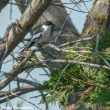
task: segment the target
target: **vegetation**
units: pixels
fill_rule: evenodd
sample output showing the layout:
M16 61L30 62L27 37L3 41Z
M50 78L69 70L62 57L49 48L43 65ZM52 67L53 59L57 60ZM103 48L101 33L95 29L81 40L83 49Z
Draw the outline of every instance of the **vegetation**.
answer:
M0 3L0 11L5 7L7 3L17 5L20 10L23 14L21 18L7 27L5 34L0 40L0 69L3 62L7 56L11 55L13 58L13 66L12 70L8 72L4 72L0 77L0 91L1 89L0 98L0 103L3 103L9 101L14 98L18 97L25 101L26 101L37 108L39 108L37 105L25 99L21 98L21 95L34 91L38 91L40 95L37 94L36 98L41 97L41 103L45 104L47 110L49 109L47 104L54 103L58 103L60 107L65 108L74 104L75 106L74 110L80 110L80 106L82 105L85 107L90 107L95 108L92 106L99 106L98 110L101 110L100 107L101 106L105 107L110 106L110 46L109 15L108 11L110 7L110 3L108 1L108 6L105 1L99 0L95 0L92 8L88 14L86 22L84 26L84 29L82 33L78 33L71 21L64 7L66 3L62 4L60 0L56 3L51 0L43 0L43 3L39 0L36 3L36 0L29 1L15 0L16 4L12 3L8 1L2 5ZM44 43L44 41L40 43L36 42L36 44L28 49L26 47L31 39L35 29L40 25L39 20L42 15L43 22L49 20L53 22L57 28L51 36L49 36L48 41ZM38 82L36 77L33 77L31 71L36 68L41 68L45 71L45 75L50 79L45 81L45 80L41 83ZM89 1L80 0L79 2L75 2L69 3L78 7L82 4L87 8L85 3ZM11 82L16 81L15 87L11 88ZM69 9L81 12L86 13L79 9L79 11L77 9L69 8ZM21 74L26 74L26 78L18 76ZM27 33L30 32L31 36L28 40ZM10 86L8 90L4 90L6 86ZM49 68L47 69L51 72L47 72L45 68ZM59 34L55 36L57 30ZM72 102L69 103L71 96ZM14 52L17 52L17 58ZM17 45L22 42L23 43L23 47L22 44ZM52 10L56 11L53 14ZM27 42L26 46L24 42ZM34 72L37 73L37 70Z

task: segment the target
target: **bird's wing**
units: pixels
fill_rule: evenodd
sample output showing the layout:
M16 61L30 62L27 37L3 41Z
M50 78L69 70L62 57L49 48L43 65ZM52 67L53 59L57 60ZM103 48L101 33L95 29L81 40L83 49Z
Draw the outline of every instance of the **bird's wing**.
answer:
M41 34L41 33L34 35L30 42L29 41L26 47L26 49L27 49L34 45L39 38L40 40Z
M31 46L35 44L35 43L36 42L33 41L29 42L25 49L29 49Z
M36 27L33 31L33 35L35 35L44 31L44 28L43 30L42 26L38 27Z

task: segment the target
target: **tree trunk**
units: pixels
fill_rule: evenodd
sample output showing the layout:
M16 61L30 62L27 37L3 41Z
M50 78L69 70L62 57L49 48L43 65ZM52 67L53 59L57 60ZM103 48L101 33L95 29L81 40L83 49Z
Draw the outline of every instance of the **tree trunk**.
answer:
M105 37L108 32L109 34L110 30L110 1L108 0L95 0L91 9L89 12L88 17L87 15L87 19L84 26L83 33L82 32L83 37L95 37L95 40L90 41L95 43L97 39L97 35L99 35L99 39L98 50L99 51L103 49L106 49L110 47L110 43L106 45L106 42L110 42L106 39L110 39L106 37ZM104 107L104 109L103 108L103 107L99 105L95 105L91 110L102 110L106 110L106 107ZM88 44L88 42L85 43ZM108 37L110 37L109 35ZM103 45L104 43L104 47Z
M84 36L88 36L91 37L96 35L98 33L96 32L103 33L107 30L109 29L107 29L109 26L109 22L108 24L109 20L109 11L110 7L109 4L110 6L109 0L95 0L91 9L87 17L87 19L84 26L83 33Z

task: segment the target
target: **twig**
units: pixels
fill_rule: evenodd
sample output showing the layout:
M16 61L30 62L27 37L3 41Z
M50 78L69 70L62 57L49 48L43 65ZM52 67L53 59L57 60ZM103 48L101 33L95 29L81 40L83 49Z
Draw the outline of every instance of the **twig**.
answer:
M10 74L9 72L10 75L4 82L0 83L0 89L1 89L8 85L17 75L23 71L24 71L24 66L32 54L34 52L30 52L26 58L16 67L15 68Z
M12 92L10 92L11 94L21 99L30 104L34 106L40 110L43 110L38 107L38 106L31 102L27 100L20 96L19 96L16 94Z
M92 67L97 68L101 68L105 69L110 70L110 67L109 67L105 65L96 64L87 62L80 62L71 60L61 59L56 59L54 60L50 59L48 60L44 60L44 62L57 63L70 63L79 65L83 65Z
M69 12L69 15L67 15L61 27L60 31L55 39L55 44L61 34L66 22L67 21L70 14L71 14L72 10ZM62 5L61 4L61 6L62 6Z
M99 42L99 34L97 34L96 41L95 50L96 54L98 52Z
M21 6L22 7L27 7L29 5L24 5L17 3L9 2L8 4Z
M85 38L74 41L68 42L65 43L60 45L59 48L63 48L64 47L73 45L75 43L79 42L88 41L96 37L87 37L89 38Z
M104 89L104 86L98 85L97 84L93 82L94 83L89 82L86 80L79 79L69 74L68 74L72 80L76 81L77 82L85 84L90 86L102 88Z
M71 8L67 6L63 6L59 4L52 4L54 5L67 8L71 10L76 11L82 13L89 13L84 11L83 11L75 9L76 8Z
M75 58L71 61L73 62L69 62L64 68L61 72L59 77L57 81L54 86L53 90L54 92L56 88L59 83L62 76L65 71L69 66L69 65L73 63L74 61L75 60L79 58L79 56Z

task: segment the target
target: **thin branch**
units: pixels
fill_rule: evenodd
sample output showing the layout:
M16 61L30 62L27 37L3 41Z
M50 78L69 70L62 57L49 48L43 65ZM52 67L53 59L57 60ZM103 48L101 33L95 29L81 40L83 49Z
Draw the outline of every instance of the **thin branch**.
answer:
M26 68L24 66L30 57L32 53L33 52L29 53L27 57L17 66L19 67L15 67L14 70L12 70L9 74L8 72L9 76L8 77L4 82L0 83L0 90L4 88L6 86L19 74L25 70L24 68Z
M38 83L30 80L19 78L15 78L14 81L19 81L19 83L22 83L31 85L36 87L42 85Z
M22 97L15 94L16 93L10 92L11 94L17 97L30 104L37 108L37 109L42 110L42 109L35 104L30 101L29 101Z
M78 51L73 51L62 49L61 49L56 46L52 44L46 44L48 45L44 46L44 48L47 47L51 48L56 51L60 52L71 53L75 54L79 56L80 56L82 55L78 54L82 52L79 51L79 53L77 52Z
M90 81L80 79L73 76L69 74L68 74L72 80L78 82L82 84L82 83L90 86L102 88L104 89L104 86L100 85L97 84L92 81L88 82ZM92 83L91 84L91 82L92 82Z
M0 49L0 53L3 52L7 51L5 49L6 45L7 47L8 52L6 52L5 58L3 60L11 53L9 52L12 52L15 47L22 41L25 36L30 30L34 24L40 17L47 7L51 4L52 0L41 0L43 1L39 0L32 0L31 4L30 2L31 8L29 5L23 14L23 16L18 20L16 20L18 21L11 24L15 24L17 25L13 25L9 31L8 33L7 31L7 29L5 33L7 33L6 35L8 35L4 38L5 42L5 43L0 44L0 47L3 47ZM0 60L2 60L2 56L5 54L0 54L0 58L1 58ZM32 11L30 16L30 14L29 12L30 12L30 10Z
M83 38L82 40L82 38L78 40L74 41L68 42L65 43L60 45L59 48L63 48L64 47L73 45L75 43L79 42L88 41L94 39L96 37L86 37L88 38Z
M66 17L61 27L60 31L55 39L55 43L57 41L62 32L62 30L63 30L67 20L68 20L69 16L70 14L71 16L72 8L71 10L67 16ZM61 6L63 6L62 4Z
M79 56L75 58L72 60L72 62L70 62L67 64L61 72L59 77L57 81L54 86L53 90L54 92L56 88L60 81L62 76L65 71L69 66L71 64L73 64L71 63L75 61L74 60L78 59L79 57Z
M92 67L97 68L101 68L105 69L110 70L110 67L109 67L105 65L96 64L87 62L80 62L71 60L61 59L57 59L53 60L52 59L48 60L44 60L44 62L55 63L70 63L79 65L83 65Z
M28 5L24 5L17 3L9 2L8 4L20 6L25 7L29 6Z
M61 6L59 7L64 7L71 10L82 13L89 13L84 11L83 11L75 9L76 8L71 8L67 6L63 6L59 4L53 4L51 5Z
M0 104L6 102L8 98L9 100L10 98L10 100L15 98L18 97L18 99L21 95L31 92L38 90L42 90L44 87L41 85L36 86L38 87L31 86L27 85L29 86L24 86L19 89L18 88L12 89L13 90L6 92L8 91L1 91L0 96L0 97L4 97L0 99ZM12 93L13 93L13 94L12 95Z
M64 4L62 5L67 4L67 5L72 4L80 3L82 2L70 3L66 3L68 2L62 3L53 2L52 4L53 4L59 5ZM91 2L93 0L86 0L83 2Z
M98 52L99 44L99 34L97 34L96 39L95 51L96 52Z
M29 86L24 86L19 88L15 88L11 90L11 92L16 93L20 92L21 91L27 90L35 87L31 85L27 85ZM10 91L0 91L0 98L11 96L9 95L11 94ZM40 87L39 85L38 87ZM36 89L37 89L37 88L36 87Z

